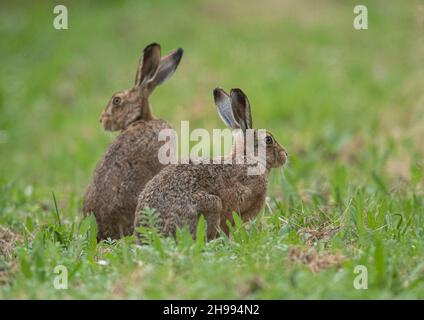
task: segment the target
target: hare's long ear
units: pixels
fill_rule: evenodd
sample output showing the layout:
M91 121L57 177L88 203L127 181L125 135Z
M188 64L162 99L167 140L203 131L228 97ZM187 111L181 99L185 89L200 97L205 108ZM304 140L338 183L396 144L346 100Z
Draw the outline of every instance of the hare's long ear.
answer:
M235 119L240 124L240 128L244 131L247 129L252 129L252 120L249 100L242 90L237 88L233 88L230 93L232 108Z
M220 88L216 88L213 90L213 94L216 107L217 107L218 113L223 121L229 128L234 129L239 129L240 127L239 123L235 120L233 113L230 96L222 89Z
M141 57L139 63L137 70L135 82L135 86L141 86L152 79L155 75L158 69L160 62L161 49L159 44L153 43L145 47L145 48Z
M178 48L165 56L161 58L157 71L149 85L152 89L156 86L161 84L167 80L173 75L177 68L179 64L183 54L183 48Z

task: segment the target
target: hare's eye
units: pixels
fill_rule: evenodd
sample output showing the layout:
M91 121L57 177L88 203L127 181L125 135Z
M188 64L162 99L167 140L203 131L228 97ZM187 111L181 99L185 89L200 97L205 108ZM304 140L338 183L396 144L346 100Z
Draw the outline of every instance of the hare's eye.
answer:
M270 136L266 136L265 141L267 145L271 145L273 142L273 138Z
M113 100L112 99L114 105L116 106L120 104L121 102L121 98L119 97L114 97Z

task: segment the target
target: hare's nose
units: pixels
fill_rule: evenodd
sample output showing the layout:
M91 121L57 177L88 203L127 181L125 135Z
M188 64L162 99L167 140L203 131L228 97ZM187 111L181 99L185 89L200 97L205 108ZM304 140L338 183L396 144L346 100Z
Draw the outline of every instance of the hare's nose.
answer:
M105 115L105 112L102 112L99 118L99 122L102 123L102 121Z

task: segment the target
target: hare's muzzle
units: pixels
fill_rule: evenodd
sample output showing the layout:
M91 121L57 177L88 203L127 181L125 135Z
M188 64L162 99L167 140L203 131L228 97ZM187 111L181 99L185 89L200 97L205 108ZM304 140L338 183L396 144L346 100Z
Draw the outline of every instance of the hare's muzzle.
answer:
M102 122L104 118L106 118L108 115L106 111L102 111L99 118L99 121Z
M287 160L288 154L284 148L283 148L281 149L280 149L278 153L279 163L281 166L285 164Z
M100 116L99 121L102 125L105 130L112 130L112 122L109 116L106 112L102 112Z

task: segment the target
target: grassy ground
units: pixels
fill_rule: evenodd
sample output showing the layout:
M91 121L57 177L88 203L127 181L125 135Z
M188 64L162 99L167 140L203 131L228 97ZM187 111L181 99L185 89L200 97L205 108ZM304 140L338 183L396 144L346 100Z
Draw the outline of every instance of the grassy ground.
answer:
M204 1L103 1L89 5L82 2L64 1L69 11L69 31L56 31L52 26L54 2L32 4L21 1L3 5L0 13L1 59L0 91L0 298L378 298L424 298L424 92L424 6L418 1L362 1L369 9L369 30L356 31L352 27L354 1L236 1ZM157 237L152 229L150 246L138 247L130 237L114 243L95 244L93 220L80 218L82 194L96 164L114 135L103 132L97 120L112 93L131 86L139 54L145 45L154 41L161 43L164 52L182 46L185 52L180 68L167 84L157 89L152 98L154 114L169 120L178 128L180 120L190 120L190 127L224 128L214 110L211 91L215 87L241 87L249 95L256 127L269 129L290 152L290 162L284 170L273 172L266 209L249 225L236 225L230 237L206 243L200 240L193 242L186 232L181 232L176 240ZM69 289L54 290L54 267L65 265L69 272ZM356 290L353 285L357 264L368 268L368 290ZM59 216L55 209L52 192L56 195Z

